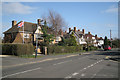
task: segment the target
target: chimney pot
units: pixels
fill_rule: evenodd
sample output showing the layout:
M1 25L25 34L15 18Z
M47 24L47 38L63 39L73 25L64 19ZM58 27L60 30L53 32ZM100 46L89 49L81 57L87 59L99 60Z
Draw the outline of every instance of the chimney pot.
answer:
M82 28L82 33L85 34L85 30L83 29Z
M97 38L97 33L95 36L96 40Z
M38 25L41 25L41 19L38 19L37 21Z
M88 34L91 34L89 31Z
M74 27L74 32L76 32L76 27Z
M69 33L71 30L71 28L69 28Z
M12 23L12 27L14 27L17 23L17 21L13 20Z
M97 35L94 36L97 37Z

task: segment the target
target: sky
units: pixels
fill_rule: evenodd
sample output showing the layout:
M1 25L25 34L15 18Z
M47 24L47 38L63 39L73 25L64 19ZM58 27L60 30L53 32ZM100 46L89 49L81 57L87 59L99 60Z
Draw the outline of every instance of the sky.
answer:
M65 20L68 25L68 29L69 27L73 29L73 27L77 27L77 29L81 29L79 30L85 29L85 33L88 33L89 30L93 35L97 34L99 38L100 37L103 37L103 39L106 35L109 39L110 37L110 28L112 32L112 38L118 37L118 3L116 2L3 2L2 5L2 32L6 31L7 30L11 27L12 23L12 20L16 20L18 22L22 20L29 22L37 23L37 19L40 18L42 18L42 16L47 14L48 10L52 10L60 14L64 20ZM3 34L2 37L4 36Z

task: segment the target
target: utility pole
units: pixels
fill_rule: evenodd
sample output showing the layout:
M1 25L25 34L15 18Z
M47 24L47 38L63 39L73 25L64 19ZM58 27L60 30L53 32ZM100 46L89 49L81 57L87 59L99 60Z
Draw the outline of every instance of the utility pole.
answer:
M111 39L111 28L110 30L110 41Z
M110 30L110 36L111 46L112 48L112 37L111 28Z

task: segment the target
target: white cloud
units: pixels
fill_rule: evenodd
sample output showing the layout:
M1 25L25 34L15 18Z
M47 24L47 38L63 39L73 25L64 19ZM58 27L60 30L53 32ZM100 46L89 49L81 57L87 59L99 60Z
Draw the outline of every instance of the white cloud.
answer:
M31 12L37 8L30 7L32 6L23 5L22 3L18 3L17 1L17 3L13 2L14 3L3 3L3 8L2 6L3 11L3 15L4 13L15 14L28 14L33 13Z
M101 12L104 13L118 13L118 8L114 6L112 6L107 9Z

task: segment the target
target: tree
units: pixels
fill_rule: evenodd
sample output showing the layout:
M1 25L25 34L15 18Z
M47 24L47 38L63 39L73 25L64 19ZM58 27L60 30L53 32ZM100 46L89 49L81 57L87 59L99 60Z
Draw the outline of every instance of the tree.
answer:
M120 48L120 39L117 39L117 38L112 41L112 46L115 48Z
M71 35L70 33L70 38L65 39L62 37L61 36L62 40L58 43L58 45L63 46L67 46L65 45L70 46L77 46L76 36L75 38L73 31Z
M49 27L53 29L54 31L55 36L59 35L58 34L58 32L61 28L63 30L68 28L65 27L67 27L66 23L59 13L55 12L56 11L49 10L48 15L46 16L42 16L44 20L46 20L48 23Z
M58 45L63 46L67 45L66 44L65 40L62 36L61 39L63 40L59 41Z
M44 41L44 44L42 45L46 45L45 46L50 44L53 40L54 35L50 34L47 33L48 25L47 27L47 22L45 21L43 26L42 29Z
M107 36L105 36L104 41L104 46L109 45L108 41Z
M76 36L75 38L74 33L73 31L71 35L70 33L70 39L69 37L67 44L68 42L68 46L77 46Z

